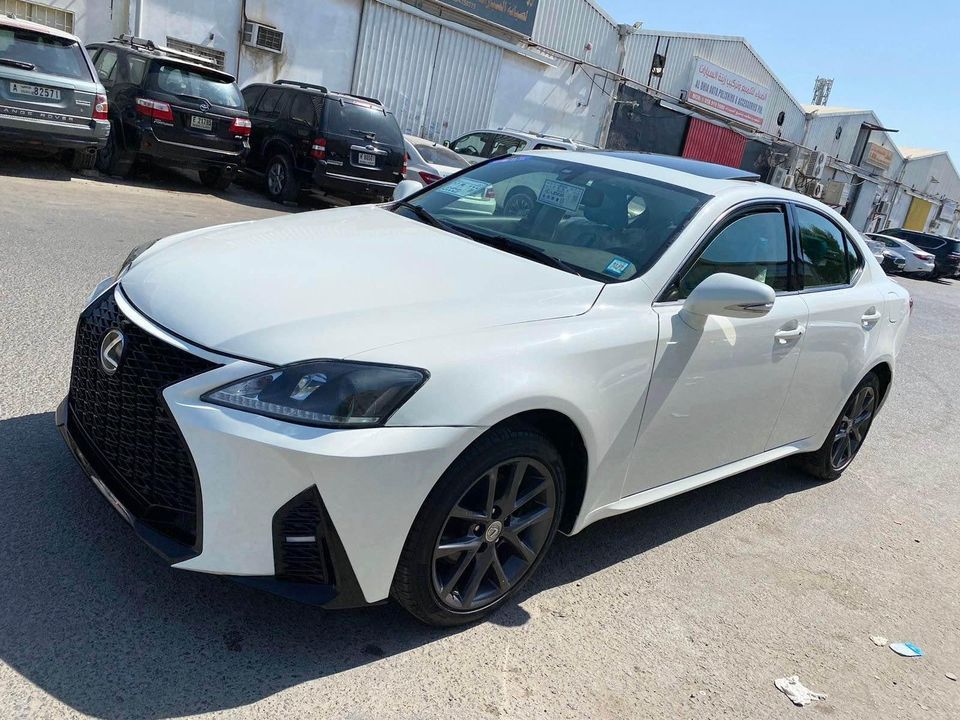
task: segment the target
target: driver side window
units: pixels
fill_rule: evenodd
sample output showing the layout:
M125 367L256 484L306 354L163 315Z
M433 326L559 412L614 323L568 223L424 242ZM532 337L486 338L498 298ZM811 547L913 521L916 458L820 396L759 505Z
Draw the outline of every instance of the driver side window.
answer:
M741 276L767 284L776 291L788 290L789 264L786 216L782 210L765 209L735 218L715 236L697 260L677 282L667 300L684 300L695 287L708 277L716 273L723 272Z
M486 133L475 133L463 137L457 140L451 145L451 149L455 152L464 155L480 157L486 157L485 149L492 139L492 134Z

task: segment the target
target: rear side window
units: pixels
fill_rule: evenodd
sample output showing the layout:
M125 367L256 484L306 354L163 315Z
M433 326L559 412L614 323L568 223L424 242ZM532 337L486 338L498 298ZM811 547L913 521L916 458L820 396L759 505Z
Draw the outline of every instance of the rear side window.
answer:
M377 142L400 147L404 146L403 138L396 120L393 115L385 111L381 106L371 105L334 98L328 98L325 104L326 109L325 116L327 131L343 135L352 135L362 138L368 134L374 134Z
M129 79L131 83L138 85L142 82L146 72L147 67L147 63L146 59L130 55L127 56L128 65Z
M279 115L279 108L283 95L283 91L277 88L268 88L264 93L257 106L257 114L262 115Z
M849 246L847 238L838 226L821 214L798 206L796 212L800 233L804 285L805 289L843 285L848 284L863 262L854 248Z
M491 153L491 157L515 153L523 148L527 144L525 140L506 135L498 135L495 139Z
M741 276L767 284L776 291L784 291L788 289L789 268L786 217L783 211L771 209L749 213L734 220L717 234L693 265L681 278L667 299L672 300L685 299L694 288L711 275L722 272Z
M19 63L26 69L67 78L86 81L93 81L82 47L75 41L29 30L2 27L0 31L0 58L16 67Z
M185 66L155 61L152 70L156 87L160 92L183 97L202 98L217 106L235 109L245 108L244 100L235 82L222 76L207 73Z
M313 126L315 123L315 112L312 99L307 93L297 93L291 106L290 113L291 119L301 121Z

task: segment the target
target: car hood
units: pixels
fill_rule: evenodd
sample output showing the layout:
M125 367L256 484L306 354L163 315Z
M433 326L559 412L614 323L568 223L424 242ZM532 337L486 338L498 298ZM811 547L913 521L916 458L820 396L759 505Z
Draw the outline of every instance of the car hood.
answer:
M120 281L123 293L144 315L185 339L220 352L274 365L316 358L342 358L395 343L503 325L577 315L589 310L603 287L601 283L518 257L396 214L376 205L318 211L197 231L170 238L144 253Z

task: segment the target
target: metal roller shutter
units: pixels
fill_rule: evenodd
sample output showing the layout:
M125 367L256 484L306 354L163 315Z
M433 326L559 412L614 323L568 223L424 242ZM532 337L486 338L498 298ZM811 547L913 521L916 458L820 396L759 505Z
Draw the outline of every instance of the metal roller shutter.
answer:
M923 232L932 207L932 203L922 199L914 197L911 202L903 227L907 229Z
M736 168L740 167L747 141L745 137L725 127L706 122L697 118L691 118L688 127L682 155L688 158L721 164Z

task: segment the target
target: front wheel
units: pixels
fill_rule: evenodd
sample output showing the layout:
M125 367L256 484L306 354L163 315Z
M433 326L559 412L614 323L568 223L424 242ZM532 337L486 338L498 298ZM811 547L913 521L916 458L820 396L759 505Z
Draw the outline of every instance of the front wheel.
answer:
M819 450L801 456L801 462L808 473L820 480L829 481L837 479L855 459L871 427L878 405L880 394L879 377L871 371L863 379L849 398L824 443Z
M118 133L118 125L113 124L105 147L98 151L95 164L98 170L107 175L124 178L131 176L133 171L136 155L124 149Z
M450 467L427 498L410 531L397 568L392 589L393 596L416 618L430 625L453 626L480 620L510 600L538 566L555 537L563 506L565 474L561 457L549 439L532 428L508 427L492 431L474 443Z

